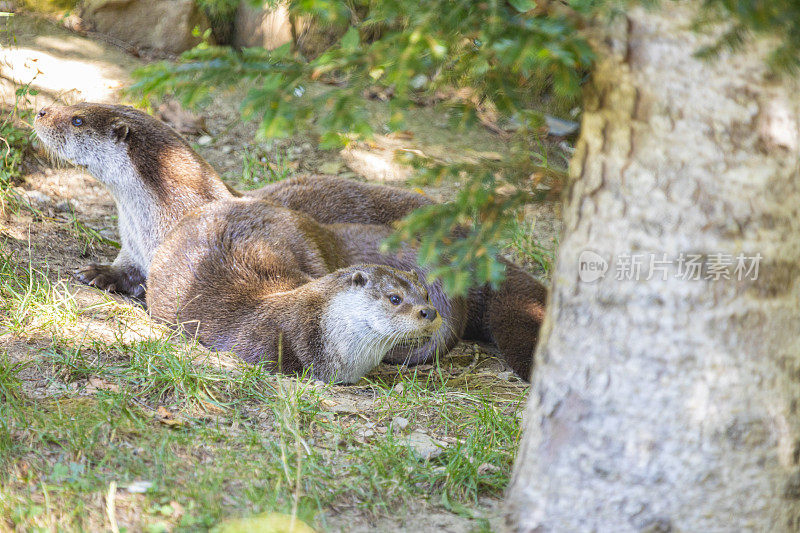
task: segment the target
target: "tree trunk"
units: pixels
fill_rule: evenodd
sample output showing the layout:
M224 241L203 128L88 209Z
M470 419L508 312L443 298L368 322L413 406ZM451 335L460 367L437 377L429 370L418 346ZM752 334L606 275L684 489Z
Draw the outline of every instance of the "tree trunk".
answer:
M695 8L670 2L661 12L632 9L598 40L601 56L587 92L582 134L571 167L571 182L565 197L565 223L547 316L537 352L524 432L505 509L506 526L512 531L649 531L800 531L800 183L798 135L800 85L794 79L772 75L763 62L770 45L762 39L743 51L703 62L692 55L707 39L688 30ZM687 275L690 259L703 266L700 276ZM587 250L597 253L609 266L600 280L602 261ZM758 273L736 269L741 258L744 268L758 266ZM639 258L640 276L627 267ZM723 264L730 280L719 275Z

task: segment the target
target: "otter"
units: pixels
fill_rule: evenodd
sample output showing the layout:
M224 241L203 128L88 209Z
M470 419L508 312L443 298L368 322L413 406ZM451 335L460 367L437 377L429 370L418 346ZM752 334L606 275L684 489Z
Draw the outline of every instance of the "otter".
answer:
M436 334L443 322L414 273L380 265L362 264L340 269L315 279L303 272L294 261L262 242L254 249L236 245L229 248L225 244L237 229L235 224L224 227L215 226L211 235L197 235L193 226L182 222L157 251L151 269L151 284L155 287L146 292L152 316L173 326L180 326L209 348L233 352L247 362L264 364L269 369L287 373L310 373L314 378L331 383L354 383L380 363L386 353L399 344L423 343Z
M122 247L112 265L93 264L77 269L76 279L99 288L141 297L150 281L151 261L163 240L188 214L214 204L235 205L247 199L225 184L213 169L175 130L145 113L126 106L84 103L71 106L53 106L42 109L34 119L34 129L41 140L56 156L86 167L113 195L118 211ZM303 212L302 228L316 223L316 231L327 236L314 247L314 254L326 248L358 250L361 260L350 259L312 275L313 280L331 273L336 269L359 263L383 264L402 270L413 270L424 279L427 273L416 265L416 252L410 245L398 256L378 254L379 243L392 232L389 225L417 208L435 203L419 193L397 188L359 183L345 178L315 177L290 179L249 194L249 200L266 202ZM518 374L527 379L547 295L544 286L512 263L505 261L508 276L497 290L487 286L473 288L467 298L447 298L438 284L424 284L443 318L442 334L422 345L394 347L386 354L387 362L415 364L431 360L437 353L444 354L461 339L495 343ZM301 245L309 235L300 230L293 241ZM252 223L263 224L265 219L253 218ZM289 224L287 232L298 228Z
M213 168L171 127L149 115L128 106L90 103L81 103L71 106L52 106L41 109L34 118L34 130L45 146L58 157L84 167L110 191L118 210L121 250L111 265L92 263L76 270L75 275L79 281L102 289L141 297L144 293L150 261L157 246L173 226L192 209L214 201L231 199L242 195L224 183ZM345 222L375 224L388 224L405 216L415 209L434 202L423 195L398 188L365 184L342 178L313 176L286 180L249 193L252 196L307 213L322 223Z
M402 317L417 319L420 312L425 311L423 318L435 318L437 329L422 342L381 342L381 357L392 351L404 351L413 357L422 349L429 358L438 351L444 353L454 346L466 320L466 305L463 299L448 299L439 283L427 284L420 281L424 272L416 265L414 249L407 248L395 254L380 254L379 243L392 231L388 227L351 224L321 225L305 214L252 198L243 198L206 205L185 216L164 240L155 253L148 280L147 307L154 318L175 325L182 325L189 334L195 334L201 342L219 350L230 349L246 360L258 360L260 351L275 357L275 346L266 351L261 340L267 329L278 327L289 339L318 338L335 334L325 328L337 328L334 344L367 342L374 334L359 337L355 332L355 323L383 324L372 329L386 331ZM341 292L353 288L340 273L355 269L366 275L368 293L362 292L361 302L369 295L373 300L357 309L353 306L355 299L343 298ZM408 340L408 325L394 329L395 340ZM390 294L373 289L390 287L394 289ZM290 369L296 371L296 361L290 358ZM363 265L382 265L369 271ZM298 351L290 345L290 355ZM423 300L428 307L420 310ZM323 365L317 357L316 367ZM387 310L386 299L392 304Z
M450 351L460 339L494 343L518 375L527 378L543 312L546 290L530 276L509 264L509 275L497 291L487 285L473 289L467 297L448 297L439 282L426 283L427 272L416 264L417 249L408 244L396 253L380 253L380 243L393 231L387 226L359 224L321 224L306 214L252 198L241 198L208 204L185 216L156 250L148 280L147 305L153 317L171 324L182 324L202 342L217 349L231 349L247 360L257 360L261 351L275 358L275 345L268 350L260 340L267 328L286 332L286 338L317 338L337 322L322 322L323 310L338 309L342 317L349 315L346 306L332 305L342 286L326 294L318 290L316 283L331 289L330 277L349 268L363 268L364 263L412 273L442 325L423 342L388 346L381 356L388 362L418 364ZM386 310L375 305L364 307L366 321L385 320ZM308 303L305 283L316 299ZM340 343L352 332L352 328L337 338ZM324 332L310 334L321 326Z
M257 198L295 210L305 212L322 224L343 223L353 223L389 225L405 217L416 209L435 204L433 200L422 194L391 186L369 184L341 177L325 176L301 176L280 181L245 194Z
M110 265L93 263L78 269L75 274L79 281L103 289L141 297L144 293L150 263L155 249L175 223L191 210L207 203L232 198L238 194L228 188L209 164L193 150L183 138L168 126L147 114L127 106L82 103L71 106L52 106L41 109L34 119L34 130L47 148L57 156L84 167L109 190L116 204L121 244L120 252Z

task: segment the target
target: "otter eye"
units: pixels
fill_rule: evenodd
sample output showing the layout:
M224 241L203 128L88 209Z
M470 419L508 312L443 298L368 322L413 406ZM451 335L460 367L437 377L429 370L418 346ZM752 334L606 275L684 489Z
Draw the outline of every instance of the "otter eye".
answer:
M71 122L74 126L78 127L82 126L84 122L82 118L76 116L72 118Z
M402 302L402 298L395 294L393 294L389 296L389 301L394 305L398 305Z

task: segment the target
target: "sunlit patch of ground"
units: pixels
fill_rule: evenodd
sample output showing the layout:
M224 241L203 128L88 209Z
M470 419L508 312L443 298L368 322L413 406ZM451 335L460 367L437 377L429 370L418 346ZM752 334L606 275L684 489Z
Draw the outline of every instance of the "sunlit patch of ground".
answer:
M35 107L47 105L55 101L69 103L80 101L117 102L119 89L130 82L130 71L140 64L137 60L115 48L86 39L61 28L46 20L20 16L0 18L0 97L3 102L13 102L16 89L24 85L39 92L32 99Z

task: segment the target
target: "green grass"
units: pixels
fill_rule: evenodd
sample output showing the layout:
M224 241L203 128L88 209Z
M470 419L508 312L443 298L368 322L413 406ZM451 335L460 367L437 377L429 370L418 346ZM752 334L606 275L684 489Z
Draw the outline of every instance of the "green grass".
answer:
M0 248L0 315L0 334L7 332L20 336L28 335L34 332L61 329L75 324L78 318L78 312L72 296L66 289L63 283L53 284L44 272L38 270L30 263L21 265L15 255Z
M16 212L19 207L20 200L10 187L21 175L23 159L26 153L30 151L33 137L33 133L29 124L32 117L29 97L37 94L35 90L30 89L30 84L16 88L14 105L8 107L0 106L0 136L0 215L8 211Z
M256 189L268 184L283 180L293 176L294 171L289 164L289 159L286 151L278 149L270 153L263 152L255 148L250 148L244 147L241 182L243 187L247 189Z
M558 247L558 243L554 241L547 244L542 243L534 237L534 223L524 222L514 222L514 226L512 238L509 244L511 250L516 260L524 264L530 265L546 277L549 278L554 267L555 253Z
M226 519L273 511L294 515L325 531L334 509L354 509L366 516L400 516L414 513L420 502L471 518L484 528L479 498L502 496L521 429L517 412L522 402L522 388L508 397L469 379L457 386L442 368L384 374L350 388L330 387L306 378L278 376L223 355L212 354L164 329L148 325L141 312L103 296L95 304L78 304L67 286L51 281L48 273L5 252L0 258L0 339L26 339L40 347L32 352L3 354L0 364L0 498L0 527L24 530L107 530L111 520L149 531L206 529ZM407 435L422 430L447 446L439 456L423 460L407 445ZM375 400L355 412L335 412L329 403L341 400L342 391ZM153 483L144 494L130 494L125 488L135 480ZM31 379L47 390L45 397L30 395ZM410 420L404 431L391 422L398 415Z
M64 13L68 13L76 8L79 3L79 0L22 0L21 3L26 9L36 12L43 13L51 13L55 14Z
M208 528L226 517L273 511L292 513L312 524L325 525L325 510L332 505L358 508L368 514L391 515L401 509L409 510L420 499L467 516L480 513L472 509L479 495L499 495L507 482L512 453L520 432L516 417L504 415L486 403L463 423L472 427L457 444L430 461L419 460L398 437L389 432L367 443L359 442L341 420L320 419L318 397L309 383L285 379L283 393L259 404L272 414L264 424L236 409L215 420L193 420L174 429L159 423L131 391L103 392L88 398L70 394L50 401L26 404L22 416L11 419L12 447L5 438L2 451L9 461L0 491L0 516L10 517L16 527L26 528L59 526L69 529L91 529L104 521L100 507L86 503L101 499L112 482L121 488L138 479L152 482L152 488L134 502L142 525L155 527L159 524ZM185 512L176 522L160 510L176 501ZM477 473L491 464L488 476Z
M83 246L82 254L85 254L88 249L99 243L110 246L117 249L121 249L121 244L117 241L103 236L98 231L82 222L74 211L70 205L68 219L64 226L67 230L80 240Z

